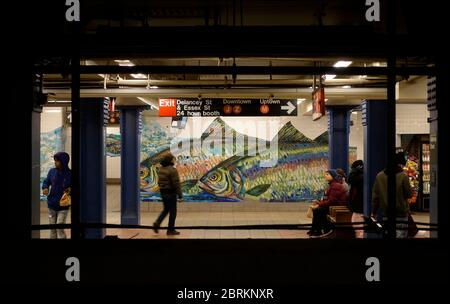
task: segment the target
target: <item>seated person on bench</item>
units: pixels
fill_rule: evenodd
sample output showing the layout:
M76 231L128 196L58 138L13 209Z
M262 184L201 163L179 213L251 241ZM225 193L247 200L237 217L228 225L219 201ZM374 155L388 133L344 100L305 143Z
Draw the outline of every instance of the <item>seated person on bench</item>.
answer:
M346 206L348 202L348 195L346 190L340 181L336 170L331 169L326 171L324 176L329 185L328 189L326 191L325 198L320 201L314 201L313 204L314 208L313 213L312 229L307 233L312 237L323 237L328 235L332 233L331 226L327 219L327 215L329 212L329 206L337 206L339 205Z

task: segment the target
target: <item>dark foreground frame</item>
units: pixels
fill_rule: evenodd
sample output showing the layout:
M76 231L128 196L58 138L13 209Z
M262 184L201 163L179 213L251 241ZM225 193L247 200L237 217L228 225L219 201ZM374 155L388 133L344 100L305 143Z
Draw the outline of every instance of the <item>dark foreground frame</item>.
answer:
M20 131L10 132L13 137L8 142L11 154L6 161L15 163L14 169L23 177L7 183L4 216L10 226L3 233L12 241L2 246L7 257L4 261L9 284L17 286L42 284L47 286L147 285L156 293L168 286L167 300L171 300L176 288L209 286L215 288L238 287L275 288L284 286L287 293L299 294L317 286L401 287L422 288L428 292L444 291L448 284L448 251L443 243L448 239L449 215L448 193L444 187L439 187L439 239L421 240L184 240L71 240L64 241L31 240L31 211L29 199L32 195L30 174L33 162L31 151L33 126L30 118L33 114L32 95L32 76L34 62L42 57L63 55L73 59L79 58L84 47L88 56L123 56L131 51L141 54L176 56L210 56L220 54L224 56L239 56L239 49L243 55L252 56L326 54L332 48L335 55L374 56L388 58L397 55L431 56L435 59L437 82L437 105L439 113L449 113L448 47L440 43L444 38L436 20L447 20L439 14L419 16L417 23L424 25L420 33L403 36L369 37L357 32L348 35L320 34L290 29L200 29L191 32L189 40L182 39L186 32L174 29L169 39L166 32L157 32L152 41L140 44L136 49L134 40L119 40L130 45L116 45L116 36L107 36L96 44L73 36L64 37L65 22L52 24L53 17L61 12L43 9L36 11L36 16L21 16L28 22L11 35L11 70L12 85L8 103L20 123L16 126ZM368 257L378 257L381 264L381 282L367 282L365 278L366 267L365 262ZM65 275L67 268L65 262L68 257L78 257L81 264L81 282L66 282ZM448 147L442 144L439 148L439 164L438 181L445 182L448 168ZM186 48L167 48L168 43L181 38ZM437 137L446 138L445 122L441 118ZM78 72L76 65L72 70L76 101ZM14 24L18 14L11 14L3 19ZM399 70L390 66L384 73L397 75ZM10 11L24 13L19 0L16 8ZM43 39L41 31L51 30L55 30ZM60 49L55 49L53 45L65 45ZM75 162L80 156L72 155ZM264 44L254 44L262 40Z
M112 286L145 285L153 289L168 287L173 289L186 287L197 288L243 288L247 287L262 288L292 287L299 291L319 286L338 287L392 287L399 288L419 286L428 292L443 291L443 286L449 283L449 262L448 253L442 241L429 239L419 240L339 240L332 239L322 240L257 240L180 240L94 240L72 241L33 240L23 243L14 243L22 248L21 252L16 252L9 257L10 283L27 281L39 285L70 287L104 285ZM80 262L80 282L68 282L64 276L68 267L65 260L70 257L77 257ZM376 257L380 263L380 282L368 282L365 275L368 268L365 261L370 257Z

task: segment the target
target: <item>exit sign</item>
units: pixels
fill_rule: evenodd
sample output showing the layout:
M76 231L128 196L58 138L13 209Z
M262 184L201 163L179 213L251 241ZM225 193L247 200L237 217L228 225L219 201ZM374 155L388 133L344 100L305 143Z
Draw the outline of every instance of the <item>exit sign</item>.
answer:
M173 117L177 116L176 114L177 106L177 100L175 99L159 99L159 116L164 117Z

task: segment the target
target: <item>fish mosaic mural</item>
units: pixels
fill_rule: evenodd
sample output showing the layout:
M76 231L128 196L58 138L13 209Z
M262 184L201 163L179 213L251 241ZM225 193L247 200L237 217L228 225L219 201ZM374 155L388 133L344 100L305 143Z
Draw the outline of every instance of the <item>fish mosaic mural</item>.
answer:
M224 161L234 153L243 154L243 150L256 149L256 138L249 137L244 135L242 141L236 141L235 139L239 134L226 125L222 119L216 119L197 140L187 138L176 139L172 138L169 144L165 144L165 149L161 149L156 153L148 157L141 162L140 172L141 174L141 196L144 201L160 200L159 189L157 183L157 172L159 168L159 160L162 155L172 149L178 151L174 154L177 158L176 167L180 176L181 184L186 201L237 201L233 198L224 196L220 197L202 190L198 182L201 177L205 175L217 165ZM230 137L234 140L229 141Z
M327 145L318 144L302 135L289 121L272 140L278 141L278 153L276 163L271 166L261 166L261 161L270 159L270 149L253 156L233 156L215 167L200 179L199 186L204 191L219 197L230 197L236 200L250 199L271 202L305 201L317 198L322 195L325 186L322 173L327 166L327 157L328 149Z
M105 149L106 151L106 155L110 157L116 157L120 156L120 152L121 139L120 134L107 134L106 137L106 145Z
M170 131L170 126L165 126L161 125L158 121L152 120L148 121L145 119L143 119L141 138L141 161L149 157L156 155L162 151L167 150L170 146L170 144L174 137Z
M262 202L298 202L321 198L323 194L326 184L323 178L323 173L328 167L328 133L326 132L314 139L309 139L298 130L289 122L284 125L272 141L277 141L277 161L271 166L261 166L263 162L269 160L272 152L269 148L259 153L256 138L240 134L231 128L220 117L212 121L195 146L193 139L179 139L175 142L173 137L165 148L145 159L141 164L141 196L144 201L160 201L157 183L158 162L161 155L168 151L176 144L190 150L176 149L179 153L173 153L177 159L176 166L179 173L185 200L199 202L238 202L244 200L254 200ZM204 143L208 141L221 143L218 148ZM351 153L356 160L356 149L351 147ZM247 151L256 151L255 155L248 155ZM242 136L244 140L236 141L237 136Z
M327 185L322 174L328 167L328 131L313 139L307 137L293 126L291 122L286 123L271 141L264 141L262 146L275 146L277 156L274 162L268 166L274 151L270 149L258 149L258 138L241 134L230 127L218 116L206 129L200 138L177 138L165 127L154 120L144 123L141 144L141 159L140 170L141 200L146 201L160 201L158 182L159 159L165 152L172 151L176 158L176 167L179 173L185 202L239 202L245 200L264 202L298 202L321 198ZM109 146L107 140L107 151L112 148L120 153L120 136L110 136ZM349 163L356 159L356 148L350 147ZM119 146L115 147L116 142Z

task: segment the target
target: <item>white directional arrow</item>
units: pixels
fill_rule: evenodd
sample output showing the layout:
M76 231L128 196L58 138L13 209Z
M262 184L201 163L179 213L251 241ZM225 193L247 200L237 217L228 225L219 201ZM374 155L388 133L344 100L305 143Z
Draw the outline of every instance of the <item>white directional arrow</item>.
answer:
M287 105L281 106L282 111L283 110L287 110L287 114L291 114L296 108L291 102L288 102Z

